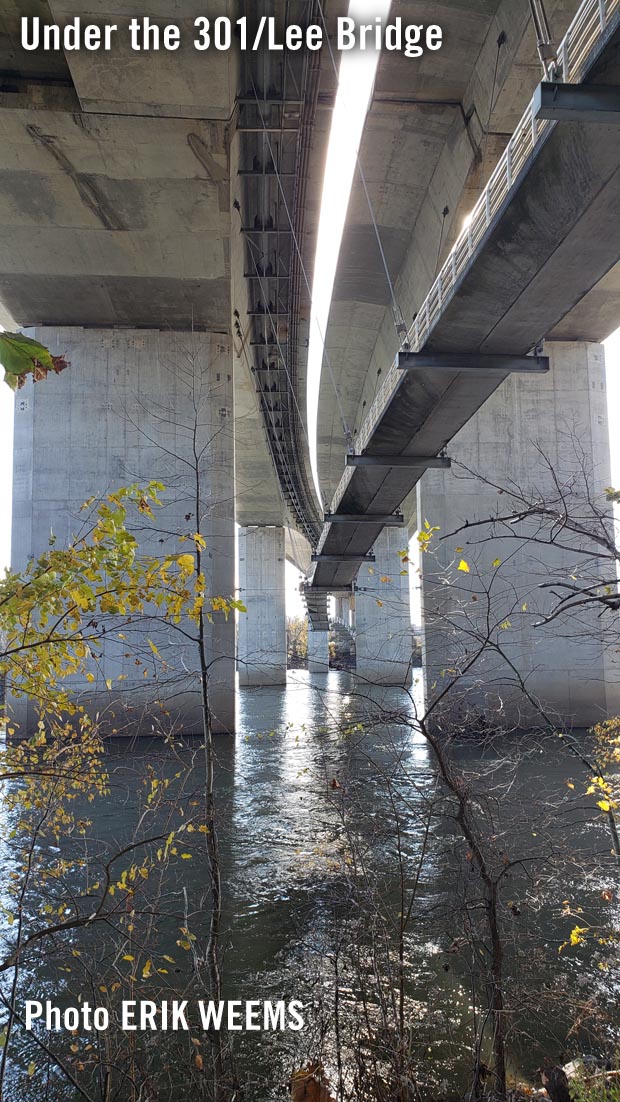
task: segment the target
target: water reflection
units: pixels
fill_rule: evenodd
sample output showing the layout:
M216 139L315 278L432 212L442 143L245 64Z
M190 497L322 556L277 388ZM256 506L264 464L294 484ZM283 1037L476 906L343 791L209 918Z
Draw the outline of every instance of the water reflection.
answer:
M445 810L427 745L415 727L416 685L411 696L395 689L360 689L344 671L312 678L300 671L290 674L288 688L242 691L237 738L218 737L216 782L224 891L225 998L302 1000L308 1007L308 1029L302 1034L238 1035L235 1041L240 1080L249 1086L248 1098L266 1102L287 1097L282 1085L293 1068L322 1052L329 1067L337 973L344 1036L360 994L360 974L372 975L371 945L398 921L401 869L409 892L424 848L425 857L403 955L407 978L406 1010L412 1056L441 1090L464 1087L471 1072L470 1041L482 993L473 989L477 965L463 935L463 914L476 903L475 888L463 872L463 854ZM506 742L489 750L467 745L454 752L465 782L492 789L494 777L518 760L503 816L512 836L505 846L520 856L549 849L549 876L567 831L579 852L568 877L549 898L542 898L526 863L510 871L514 970L508 978L525 1040L513 1046L513 1070L526 1075L546 1056L559 1057L571 1022L561 1014L561 989L583 965L568 959L547 975L549 949L554 959L568 924L559 906L564 896L600 893L601 883L581 884L586 856L606 844L579 802L567 810L561 802L576 767L556 741ZM204 768L199 747L186 745L163 753L159 743L111 744L108 759L114 797L91 806L93 854L126 845L136 830L136 795L153 763L172 783L165 827L187 819L201 803ZM159 890L155 934L156 951L171 962L137 997L204 997L201 960L208 923L209 885L204 853L194 850L192 863L174 862ZM85 992L85 971L66 969L71 942L56 954L42 956L20 982L20 998L47 996L68 1005ZM196 1080L187 1039L166 1034L143 1040L155 1067L167 1066L165 1099L183 1099ZM80 953L87 943L91 976L119 973L119 992L104 992L111 1003L125 995L132 966L124 964L116 942L98 931L80 937ZM44 1078L37 1069L28 1089L33 1102L72 1098L70 1087L52 1072ZM33 1045L21 1034L22 1067L13 1073L14 1098L19 1098ZM183 926L197 939L192 954L178 946ZM190 775L178 781L180 761L191 764ZM523 968L522 944L531 952L531 969Z

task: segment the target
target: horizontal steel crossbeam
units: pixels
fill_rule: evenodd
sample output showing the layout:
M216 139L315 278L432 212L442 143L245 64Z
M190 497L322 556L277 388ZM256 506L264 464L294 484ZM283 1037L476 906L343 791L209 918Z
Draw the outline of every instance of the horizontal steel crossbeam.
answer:
M443 457L371 455L349 455L345 458L347 467L390 467L436 469L446 469L451 467L451 459Z
M370 562L374 563L376 560L374 555L358 554L312 554L311 561L315 563L344 563L357 563Z
M324 523L328 524L349 524L353 525L364 524L372 524L387 527L405 527L405 522L404 517L400 514L324 514Z
M595 85L542 82L535 91L533 107L534 117L538 120L564 121L594 123L620 123L620 87L612 85Z
M348 598L353 597L353 585L346 587L342 587L336 586L332 587L310 586L301 588L302 593L311 597L313 595L321 595Z
M400 352L398 362L399 369L405 371L426 370L459 372L464 371L486 372L491 371L534 373L545 373L549 371L549 356L521 356L490 353L451 353L435 351Z

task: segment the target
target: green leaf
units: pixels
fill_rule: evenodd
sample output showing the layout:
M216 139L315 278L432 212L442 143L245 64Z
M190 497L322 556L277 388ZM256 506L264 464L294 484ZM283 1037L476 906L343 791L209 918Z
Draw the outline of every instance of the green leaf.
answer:
M42 344L22 334L4 333L0 335L0 361L9 374L17 375L26 373L33 370L35 359L45 368L53 370L53 362L51 354Z

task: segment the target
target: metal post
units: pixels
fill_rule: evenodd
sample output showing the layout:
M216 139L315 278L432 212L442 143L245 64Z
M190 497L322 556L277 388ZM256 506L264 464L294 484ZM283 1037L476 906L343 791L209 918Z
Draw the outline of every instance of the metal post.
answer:
M561 65L562 77L562 81L567 82L569 78L568 42L569 38L568 32L562 42L559 57Z
M507 184L507 188L509 191L512 186L512 138L508 145L506 151L506 162Z

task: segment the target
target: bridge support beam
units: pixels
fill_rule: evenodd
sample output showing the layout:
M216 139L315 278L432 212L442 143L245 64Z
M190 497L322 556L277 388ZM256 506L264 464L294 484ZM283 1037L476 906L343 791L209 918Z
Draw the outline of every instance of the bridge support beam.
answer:
M308 672L314 674L323 674L329 672L329 633L326 631L314 631L309 628L308 633Z
M521 503L507 492L498 496L498 487L519 487L534 500L547 498L561 509L555 477L561 487L573 476L581 489L586 477L592 494L604 503L604 489L611 484L604 350L597 344L548 342L546 349L552 360L548 376L509 377L450 444L453 470L427 472L418 487L418 518L440 528L431 551L421 556L423 615L423 654L427 705L441 695L459 670L458 680L434 714L436 719L476 725L483 714L487 724L522 728L541 721L541 714L576 727L587 727L620 710L620 668L613 647L604 648L603 630L609 631L611 613L579 611L571 620L536 626L554 605L553 589L540 586L587 574L587 561L568 533L548 547L549 524L539 517L518 529L526 538L510 538L511 526L494 530L490 524L472 528L474 522L519 510ZM469 666L486 636L488 622L492 624L491 639L502 650L488 648ZM524 680L530 698L524 694L517 678ZM489 482L470 476L458 463Z
M263 687L286 684L287 657L286 642L285 565L285 531L284 527L242 527L239 532L239 574L240 596L248 611L239 615L238 626L238 660L239 682L241 686Z
M371 684L405 686L411 682L412 635L411 626L409 580L401 553L408 551L408 530L385 529L373 547L376 563L371 568L364 563L358 575L355 604L357 677Z
M87 499L131 483L159 480L167 487L153 520L140 516L135 532L142 552L159 556L187 551L189 545L178 540L196 532L196 488L191 435L196 428L199 459L201 530L209 549L205 567L207 592L225 597L234 594L234 459L232 374L229 348L223 338L185 332L47 327L28 331L56 354L65 354L72 366L50 383L27 384L16 400L13 517L13 564L16 569L47 549L51 529L60 548L85 524L80 508ZM106 730L124 735L151 734L163 729L193 734L202 731L197 650L172 628L151 620L122 629L126 639L118 643L116 631L108 630L101 660L92 666L93 683L76 678L74 688L82 703L101 714ZM205 631L214 731L231 732L235 730L234 622L217 612ZM36 722L33 705L14 701L23 734ZM192 401L192 378L199 379L201 395L198 412ZM165 664L153 658L147 639L154 640Z
M612 124L620 124L620 90L617 85L607 86L599 84L579 84L552 82L541 82L534 95L533 113L536 120L549 120L574 122Z

